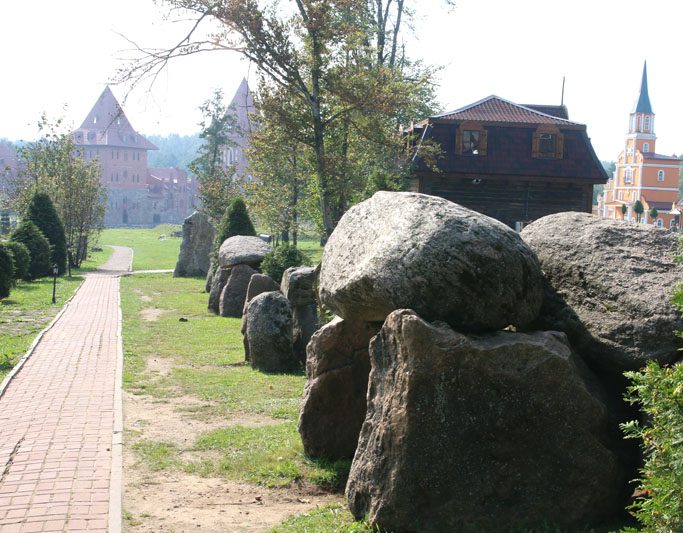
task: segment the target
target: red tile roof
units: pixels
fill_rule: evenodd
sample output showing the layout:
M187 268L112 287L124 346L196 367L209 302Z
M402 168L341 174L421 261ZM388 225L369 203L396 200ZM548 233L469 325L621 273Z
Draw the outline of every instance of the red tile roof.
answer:
M459 121L499 122L508 123L531 124L537 125L544 124L549 124L561 126L583 126L580 124L554 116L517 104L493 95L457 110L437 115L431 118Z

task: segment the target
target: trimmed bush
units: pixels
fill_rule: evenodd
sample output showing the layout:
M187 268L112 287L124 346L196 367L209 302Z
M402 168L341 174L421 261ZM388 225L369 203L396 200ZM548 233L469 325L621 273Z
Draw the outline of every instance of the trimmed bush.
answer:
M8 247L1 243L0 244L0 299L8 297L14 282L14 263L11 252Z
M280 283L284 272L287 268L305 265L308 264L308 257L300 250L294 246L287 243L283 243L265 256L261 264L261 270L277 282Z
M246 205L241 198L235 198L227 208L223 217L217 228L216 237L217 249L228 238L239 235L246 236L256 236L256 232L248 214Z
M53 203L48 194L37 192L33 196L27 210L26 219L32 221L49 241L51 248L50 264L57 264L60 274L66 272L67 256L67 252L65 232L62 222L58 215Z
M34 279L46 276L51 275L50 250L50 245L47 239L32 221L25 220L16 228L11 237L12 241L19 242L25 245L29 251L31 260L29 270L29 279Z
M30 278L30 267L31 257L28 248L21 242L10 241L5 244L12 254L14 262L14 279L29 280Z

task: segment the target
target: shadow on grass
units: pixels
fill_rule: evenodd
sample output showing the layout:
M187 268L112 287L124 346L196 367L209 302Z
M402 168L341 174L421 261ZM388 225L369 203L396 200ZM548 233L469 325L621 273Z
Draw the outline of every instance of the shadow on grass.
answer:
M347 482L352 461L351 459L341 459L333 460L325 458L315 458L307 457L306 461L317 468L321 472L310 480L322 489L337 493L343 493Z

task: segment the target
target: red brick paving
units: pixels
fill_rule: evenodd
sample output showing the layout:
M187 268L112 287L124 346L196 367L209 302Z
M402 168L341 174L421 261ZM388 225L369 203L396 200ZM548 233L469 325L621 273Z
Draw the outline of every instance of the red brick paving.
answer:
M119 279L115 274L128 270L131 255L129 249L117 248L112 258L102 270L89 275L61 316L45 334L0 397L0 529L1 533L63 531L104 531L120 528L120 448L120 394L119 387L121 359L120 344ZM110 518L110 497L113 514Z

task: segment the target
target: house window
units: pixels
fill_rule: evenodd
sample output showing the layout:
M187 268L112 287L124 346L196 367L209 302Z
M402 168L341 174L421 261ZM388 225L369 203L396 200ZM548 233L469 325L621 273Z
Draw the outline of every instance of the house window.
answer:
M563 151L564 137L560 132L558 128L554 126L541 126L533 133L532 144L532 158L555 159L563 159Z
M649 153L649 143L644 143L643 146L643 152L645 153Z
M650 130L651 120L649 116L645 116L644 129L649 131Z
M462 153L469 155L479 155L480 141L480 132L471 130L464 130L463 132Z
M487 137L488 133L481 124L473 122L465 122L461 124L456 133L456 153L462 155L487 156ZM232 160L237 161L237 153L235 153Z
M657 175L657 179L659 182L663 182L665 178L665 175L664 170L659 169Z
M621 191L618 191L618 198L619 200L623 200L623 191L619 190Z
M554 158L556 153L556 148L557 140L556 135L548 133L544 133L539 135L539 156L543 158Z
M663 220L660 218L659 218L655 221L654 225L657 227L662 228L663 226Z

